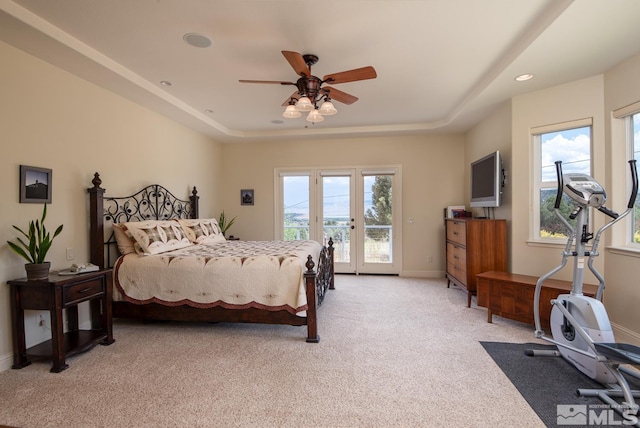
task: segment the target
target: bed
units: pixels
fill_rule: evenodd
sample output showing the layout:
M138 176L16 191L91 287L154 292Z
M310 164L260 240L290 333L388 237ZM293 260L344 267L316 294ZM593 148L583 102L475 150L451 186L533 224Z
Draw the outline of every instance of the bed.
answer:
M317 312L328 290L334 288L333 243L330 237L325 246L313 241L227 241L219 232L215 219L199 219L198 193L195 186L187 199L179 199L159 184L146 186L132 195L121 197L105 196L100 175L96 172L89 189L90 241L90 262L101 267L114 268L113 317L147 320L202 322L231 322L281 324L307 327L307 342L319 343Z

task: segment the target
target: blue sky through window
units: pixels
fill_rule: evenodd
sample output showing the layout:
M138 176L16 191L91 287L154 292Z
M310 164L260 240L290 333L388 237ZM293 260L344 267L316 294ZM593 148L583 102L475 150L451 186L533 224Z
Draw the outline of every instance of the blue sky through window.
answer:
M309 212L309 176L287 176L284 181L284 203L285 213L294 213L308 216ZM323 190L325 207L330 209L325 211L325 216L333 216L332 212L342 215L342 213L349 213L349 192L345 188L345 177L324 177ZM369 183L365 182L365 210L372 206L371 198L372 194L371 186L373 181Z
M549 133L541 134L541 177L543 182L557 181L555 166L555 162L559 160L562 161L563 173L583 173L591 175L590 168L591 127L583 127Z

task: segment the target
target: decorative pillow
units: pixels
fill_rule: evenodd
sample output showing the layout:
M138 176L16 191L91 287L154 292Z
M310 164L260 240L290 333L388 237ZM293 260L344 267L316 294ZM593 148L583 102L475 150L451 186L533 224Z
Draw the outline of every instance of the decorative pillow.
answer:
M164 221L160 220L148 220L150 221L132 222L123 223L123 229L130 234L136 242L141 248L145 255L155 254L187 247L192 244L184 230L178 222L171 220Z
M126 255L132 253L137 252L135 246L135 241L129 233L125 232L122 224L116 223L112 225L115 239L117 244L118 249L121 255Z
M216 219L179 219L178 221L182 226L188 237L191 242L198 244L206 242L208 243L222 241L226 240L224 236L221 232L220 228Z

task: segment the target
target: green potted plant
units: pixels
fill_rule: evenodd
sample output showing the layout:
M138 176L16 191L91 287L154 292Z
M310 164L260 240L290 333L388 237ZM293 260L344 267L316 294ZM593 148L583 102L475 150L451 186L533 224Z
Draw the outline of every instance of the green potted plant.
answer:
M42 216L40 220L31 221L27 232L14 225L13 228L17 230L26 240L21 237L16 238L18 243L7 241L10 248L17 254L24 258L28 262L25 266L28 280L39 280L48 278L50 266L50 262L44 261L55 237L59 235L63 229L63 225L59 226L51 237L44 224L48 206L44 204Z
M234 217L230 220L227 221L224 211L222 211L219 218L218 223L218 224L223 235L224 236L226 237L226 232L233 224L236 218L237 217Z

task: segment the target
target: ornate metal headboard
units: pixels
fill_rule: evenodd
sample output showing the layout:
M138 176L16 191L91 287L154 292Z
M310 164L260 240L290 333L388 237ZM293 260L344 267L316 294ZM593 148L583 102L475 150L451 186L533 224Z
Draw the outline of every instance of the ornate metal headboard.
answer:
M118 254L112 224L133 221L156 220L164 220L182 218L198 218L198 198L195 186L188 200L179 199L163 186L157 184L149 185L132 195L121 197L104 197L105 189L101 188L102 181L97 171L92 181L93 187L88 189L90 196L90 262L102 267L112 266L112 257L114 262Z

